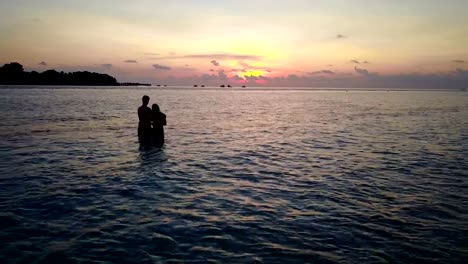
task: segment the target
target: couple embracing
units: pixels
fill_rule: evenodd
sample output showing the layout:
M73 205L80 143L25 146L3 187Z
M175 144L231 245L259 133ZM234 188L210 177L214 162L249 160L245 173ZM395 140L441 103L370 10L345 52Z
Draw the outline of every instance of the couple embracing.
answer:
M164 128L162 127L166 125L166 115L160 111L159 107L156 103L152 105L152 109L148 107L149 102L150 98L146 94L142 98L142 105L138 109L139 124L138 127L138 134L139 140L142 145L147 146L153 145L161 148L164 143Z

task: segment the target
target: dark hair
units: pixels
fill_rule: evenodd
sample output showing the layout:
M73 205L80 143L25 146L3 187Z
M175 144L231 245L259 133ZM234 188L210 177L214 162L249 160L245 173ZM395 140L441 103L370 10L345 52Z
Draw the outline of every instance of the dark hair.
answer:
M147 105L149 103L150 97L146 95L145 94L142 98L142 100L143 104Z
M156 112L160 112L160 109L158 105L157 104L153 104L152 106L152 110Z

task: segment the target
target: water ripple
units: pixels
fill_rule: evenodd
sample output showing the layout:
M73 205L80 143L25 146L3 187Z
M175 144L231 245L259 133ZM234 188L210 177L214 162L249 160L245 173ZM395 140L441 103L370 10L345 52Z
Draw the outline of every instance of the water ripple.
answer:
M2 89L0 100L0 217L0 259L4 262L59 262L222 263L461 263L466 259L468 201L467 186L468 128L468 99L464 93L420 92L395 92L383 94L376 92L240 91L88 89ZM137 146L135 109L143 94L149 94L168 115L167 142L163 149L143 150Z

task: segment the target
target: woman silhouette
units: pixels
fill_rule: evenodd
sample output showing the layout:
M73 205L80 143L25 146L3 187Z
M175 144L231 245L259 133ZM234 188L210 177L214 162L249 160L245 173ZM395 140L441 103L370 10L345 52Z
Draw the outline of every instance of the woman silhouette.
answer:
M153 104L152 107L152 141L155 146L161 147L164 143L164 127L162 127L166 125L166 116L165 114L161 112L159 107L157 104Z

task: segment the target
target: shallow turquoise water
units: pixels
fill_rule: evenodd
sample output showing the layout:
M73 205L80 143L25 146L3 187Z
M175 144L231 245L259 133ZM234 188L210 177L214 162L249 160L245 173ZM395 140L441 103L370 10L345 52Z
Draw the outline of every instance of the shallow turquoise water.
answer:
M459 92L400 91L396 92L271 90L263 91L237 90L103 89L4 89L0 93L0 260L16 262L89 261L129 262L244 263L459 263L467 257L468 213L467 173L468 141L468 93ZM136 110L144 93L167 114L166 144L163 149L143 150L138 147Z

